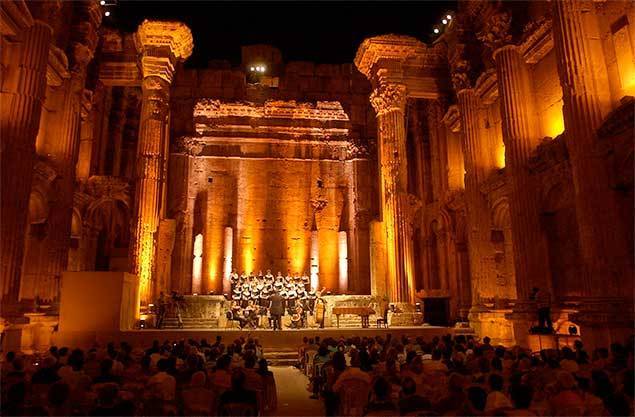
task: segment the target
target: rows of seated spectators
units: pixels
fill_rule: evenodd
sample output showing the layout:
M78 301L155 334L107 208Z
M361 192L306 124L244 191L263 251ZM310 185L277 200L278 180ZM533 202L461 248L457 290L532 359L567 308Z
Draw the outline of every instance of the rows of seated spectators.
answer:
M481 341L468 336L447 336L426 341L421 338L393 338L389 337L334 339L306 338L299 350L299 365L309 378L311 398L324 400L326 415L363 416L417 415L430 416L461 416L465 415L512 416L633 416L633 339L624 344L613 343L609 349L597 349L589 354L579 340L573 346L536 353L517 347L509 348L491 345L490 339L486 337Z
M256 415L275 411L277 402L275 381L268 367L258 340L241 338L226 346L218 336L213 344L203 340L154 342L147 350L135 349L125 342L117 346L112 343L102 347L97 346L87 351L52 347L47 354L34 356L17 355L12 352L7 353L2 364L2 395L1 414L5 416L18 415L80 416L84 415L107 416L158 415Z

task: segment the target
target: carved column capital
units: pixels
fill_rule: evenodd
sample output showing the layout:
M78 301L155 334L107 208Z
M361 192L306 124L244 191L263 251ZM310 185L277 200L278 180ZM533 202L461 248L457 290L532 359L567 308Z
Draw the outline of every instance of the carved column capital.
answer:
M512 16L510 12L504 10L493 14L490 18L485 21L483 29L477 34L477 38L481 41L488 50L493 53L495 51L499 48L509 44L512 42L512 37L510 31Z
M472 83L469 76L469 73L471 69L471 66L468 60L461 58L459 58L452 63L451 70L451 79L453 87L456 93L458 93L463 90L472 88Z
M407 89L404 84L394 83L381 85L372 92L370 96L371 105L372 105L378 116L393 111L404 111L407 97Z
M143 79L142 86L144 105L148 106L148 117L157 120L165 120L169 111L169 82L160 77L152 76Z
M143 77L158 77L170 83L173 77L176 63L186 59L191 55L193 47L193 38L190 29L184 24L180 22L152 21L146 19L139 27L134 38L136 47L141 56L141 65Z

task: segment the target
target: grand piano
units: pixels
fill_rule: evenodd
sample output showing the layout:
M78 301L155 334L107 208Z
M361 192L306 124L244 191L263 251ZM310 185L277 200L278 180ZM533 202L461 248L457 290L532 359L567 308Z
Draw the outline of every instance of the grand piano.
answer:
M361 317L362 328L369 328L369 316L376 313L371 307L333 307L332 312L336 317L337 321L337 327L340 328L340 315L345 314L357 315Z

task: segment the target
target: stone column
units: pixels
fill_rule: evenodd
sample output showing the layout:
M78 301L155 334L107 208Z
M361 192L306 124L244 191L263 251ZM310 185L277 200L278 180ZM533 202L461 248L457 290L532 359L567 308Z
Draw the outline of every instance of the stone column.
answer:
M127 97L124 90L121 96L116 108L111 114L110 122L111 122L109 138L113 143L113 150L112 169L111 176L121 176L122 150L122 146L124 126L126 122L126 113L125 113L127 102Z
M531 153L537 145L538 139L535 127L533 98L528 69L517 46L507 45L495 51L493 55L496 64L501 113L503 137L505 145L505 160L511 184L510 208L513 243L514 264L518 300L515 305L512 317L514 321L514 335L516 342L522 344L535 317L535 303L528 300L532 287L539 287L550 291L551 283L546 243L542 234L539 217L538 200L531 181L527 165Z
M55 203L49 212L47 243L49 250L46 256L39 260L38 271L38 278L47 277L58 289L61 275L67 266L70 241L69 237L71 226L75 187L76 171L80 138L80 124L84 100L84 95L88 64L92 60L98 39L97 31L101 22L101 8L97 2L88 1L75 3L73 13L72 34L68 49L70 77L64 80L56 93L57 104L55 113L46 128L51 130L41 151L54 167L59 177ZM54 289L55 297L59 294Z
M408 195L408 178L406 148L405 120L404 113L407 95L405 84L391 83L377 87L370 96L371 102L377 114L378 140L380 146L382 219L386 241L386 249L389 302L414 303L414 271L412 237L413 230L412 225L414 196Z
M479 100L473 89L464 88L457 92L463 135L463 146L466 172L465 177L465 195L467 211L468 237L468 246L470 265L470 271L472 278L472 305L478 304L481 298L494 296L493 282L489 282L488 259L492 254L490 247L490 225L488 204L480 189L480 183L485 179L488 162L487 151L480 129L478 114L479 108Z
M584 2L569 0L553 1L553 34L559 75L563 93L563 107L566 142L571 164L575 194L576 213L582 262L581 276L583 293L588 297L593 296L595 300L586 300L582 308L592 313L581 315L590 327L600 330L616 326L617 322L628 319L626 312L632 312L632 300L623 310L619 300L625 294L632 294L633 260L628 248L626 232L615 223L618 212L615 192L610 189L606 163L599 149L596 131L602 121L602 116L593 63L597 57L592 56L586 20L594 17L593 4L588 5ZM610 302L603 297L618 298Z
M3 74L4 80L0 102L2 116L0 125L1 149L1 186L4 196L1 200L0 234L1 242L1 268L2 290L0 294L4 312L9 305L18 302L22 260L24 250L26 226L35 154L35 144L38 131L46 84L47 65L52 34L51 26L36 20L33 25L24 32L20 39L21 44L17 55L15 68L9 69Z
M140 300L143 305L151 301L156 251L155 235L159 222L163 152L169 108L169 88L174 74L176 61L188 58L191 53L192 47L192 36L190 31L183 23L150 21L146 20L139 27L135 37L135 42L141 56L142 80L142 101L137 152L137 163L134 229L130 247L131 251L131 272L139 276L140 288Z
M76 170L76 179L83 182L87 181L90 175L91 162L91 158L93 143L95 112L92 107L93 105L92 92L86 113L82 112L80 132L80 138Z

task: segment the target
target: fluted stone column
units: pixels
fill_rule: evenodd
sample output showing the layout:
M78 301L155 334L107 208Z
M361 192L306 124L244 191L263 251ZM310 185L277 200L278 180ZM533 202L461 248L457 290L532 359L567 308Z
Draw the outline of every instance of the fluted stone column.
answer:
M533 105L531 85L527 66L517 46L507 45L495 51L493 56L496 64L500 103L506 166L511 184L510 213L513 241L514 266L518 299L515 305L513 314L509 316L513 321L514 335L517 344L527 345L526 337L535 318L535 303L529 300L532 287L538 287L550 291L551 285L548 254L545 240L541 230L537 197L531 182L527 165L531 153L537 145L538 139L535 127L535 110Z
M101 23L101 6L95 0L74 3L74 9L71 38L67 53L69 60L70 77L64 80L56 93L56 110L46 128L51 131L43 145L42 153L54 167L59 178L57 185L55 201L51 208L47 222L48 227L47 244L49 250L45 256L38 260L37 272L38 278L48 279L53 284L52 294L42 294L47 298L56 299L58 286L62 273L67 267L70 242L70 236L76 181L76 169L79 151L81 119L84 107L87 68L94 55L98 40L97 31Z
M548 268L548 260L547 251L539 220L538 201L531 184L527 165L531 153L539 143L535 126L535 110L533 106L531 85L527 66L517 46L509 45L497 50L494 54L497 70L503 135L506 155L505 159L511 182L510 208L514 250L514 268L516 276L517 290L519 300L527 300L533 286L547 289L551 288L550 272Z
M594 75L595 60L588 42L589 34L586 25L587 20L594 17L594 8L581 1L562 0L553 2L553 34L559 75L563 93L563 107L566 142L572 168L576 210L582 263L581 278L583 295L595 297L597 302L587 299L581 307L586 312L578 318L601 332L617 324L613 321L628 320L628 316L632 316L632 290L633 264L632 253L628 253L627 235L615 222L618 212L615 192L610 189L606 162L598 147L596 131L602 121L600 102ZM630 297L631 303L627 302L626 308L619 307L619 297ZM610 302L602 297L618 298ZM610 335L605 335L604 342L610 341ZM612 307L618 310L610 312Z
M169 109L169 88L174 74L176 61L188 58L191 53L192 47L192 36L190 30L180 22L162 22L145 20L139 27L135 37L136 44L141 56L141 65L143 73L142 90L142 101L137 152L137 163L134 229L131 244L131 272L139 276L140 286L140 300L143 305L150 302L152 297L156 249L156 233L159 222L163 153Z
M0 229L1 245L1 267L2 291L0 295L4 312L9 305L18 301L22 260L24 249L26 227L35 153L35 144L39 126L42 105L45 93L47 65L52 33L51 27L36 20L32 27L26 29L22 37L15 68L6 71L0 103L1 109L0 124L1 150L1 187L3 194L1 201Z
M487 173L488 161L487 150L480 129L478 116L479 106L479 100L473 89L463 89L457 92L463 133L463 146L466 172L465 177L465 193L467 213L470 271L472 278L472 303L476 306L484 293L487 297L494 297L494 285L489 278L488 261L492 255L490 239L491 229L487 202L480 190L480 183L484 180Z
M405 85L392 83L377 87L371 95L371 102L377 114L378 134L381 168L382 220L385 234L388 284L388 295L391 302L414 303L414 271L412 237L413 229L412 224L416 203L413 197L407 193L408 187L408 178L406 148L405 119L404 113L407 96Z

